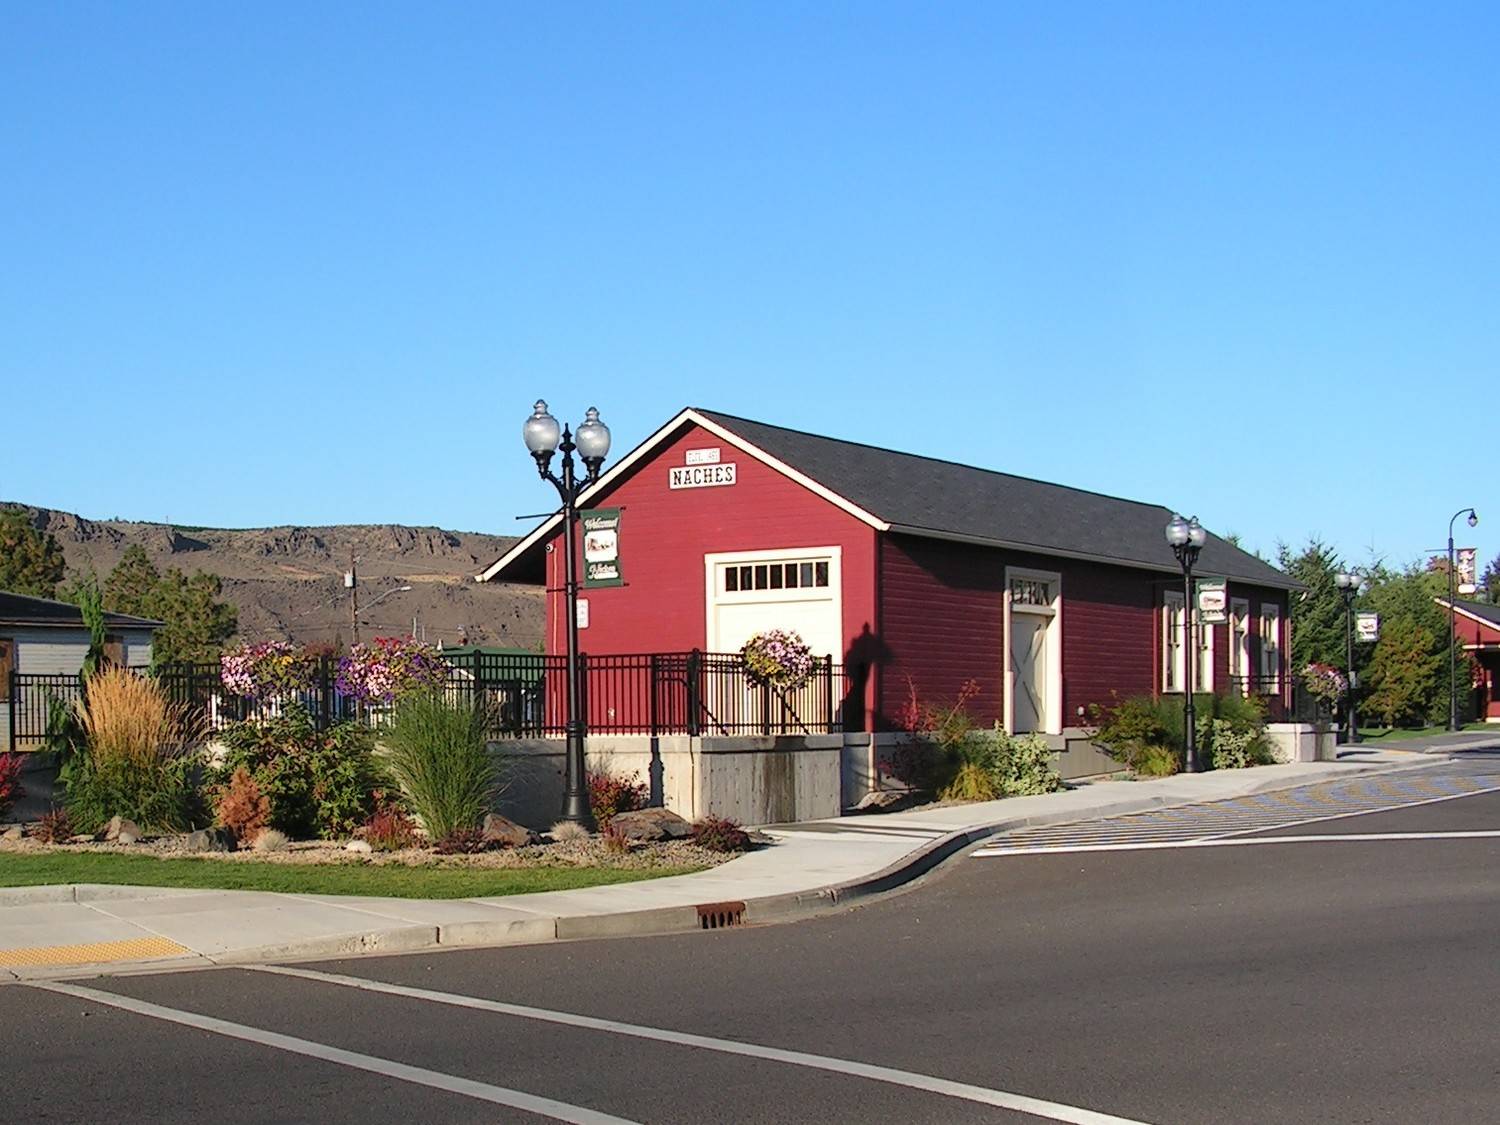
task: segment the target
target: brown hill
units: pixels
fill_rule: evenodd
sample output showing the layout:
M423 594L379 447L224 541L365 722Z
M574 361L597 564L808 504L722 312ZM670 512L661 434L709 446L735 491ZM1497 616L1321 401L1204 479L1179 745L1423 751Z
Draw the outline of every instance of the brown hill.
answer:
M63 511L6 503L26 510L36 527L55 536L64 551L70 573L92 570L103 579L130 545L141 545L157 569L204 570L222 577L224 598L239 608L239 640L287 639L303 643L350 642L352 605L343 579L353 553L359 578L360 638L410 633L415 618L417 635L452 646L460 641L533 649L540 645L543 627L542 593L534 587L476 583L472 577L517 541L512 537L397 525L356 525L223 529L116 520L93 520Z

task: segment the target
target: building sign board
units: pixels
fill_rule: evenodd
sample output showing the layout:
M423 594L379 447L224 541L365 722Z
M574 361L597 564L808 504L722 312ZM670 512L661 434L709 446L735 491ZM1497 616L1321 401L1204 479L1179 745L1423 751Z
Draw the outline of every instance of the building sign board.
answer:
M1205 579L1197 581L1197 601L1200 624L1210 625L1228 623L1228 613L1227 582L1222 579Z
M1464 595L1470 595L1476 592L1476 548L1459 548L1456 553L1456 565L1457 593Z
M583 629L588 628L590 617L590 608L588 599L579 598L576 603L576 621L578 629Z
M691 488L731 486L737 483L737 466L735 462L715 464L669 467L669 487L674 490Z
M1379 614L1368 612L1362 612L1355 615L1355 626L1356 638L1361 642L1369 643L1377 641L1379 636Z
M688 449L685 454L685 465L691 465L716 464L720 462L720 448L715 448Z
M586 510L579 515L583 533L584 581L585 587L623 586L619 556L619 535L621 512L618 508Z

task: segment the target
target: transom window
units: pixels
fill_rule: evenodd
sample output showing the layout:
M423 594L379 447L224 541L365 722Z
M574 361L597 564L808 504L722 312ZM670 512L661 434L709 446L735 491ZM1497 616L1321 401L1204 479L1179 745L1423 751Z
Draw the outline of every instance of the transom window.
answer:
M1053 605L1052 584L1049 580L1024 577L1012 577L1010 584L1012 605L1045 607L1049 608Z
M825 561L802 561L731 565L722 568L723 591L731 593L748 591L829 587L829 562Z

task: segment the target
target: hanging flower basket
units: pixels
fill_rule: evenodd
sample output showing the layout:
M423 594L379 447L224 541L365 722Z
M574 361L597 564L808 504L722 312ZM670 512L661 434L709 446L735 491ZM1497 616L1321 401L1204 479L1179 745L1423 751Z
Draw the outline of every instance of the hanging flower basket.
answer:
M796 631L773 629L754 634L740 650L749 679L754 683L785 691L802 687L811 677L816 663L811 650Z
M416 689L441 687L448 677L448 663L434 647L408 637L378 638L370 645L355 645L339 664L336 685L339 692L363 702L391 702L400 695Z
M1347 685L1347 681L1342 671L1330 664L1314 662L1305 666L1301 674L1303 682L1309 692L1326 708L1331 710L1343 700Z
M259 701L264 701L291 697L311 689L316 679L318 660L305 650L289 642L273 641L250 645L243 645L220 655L220 679L225 689L232 694Z

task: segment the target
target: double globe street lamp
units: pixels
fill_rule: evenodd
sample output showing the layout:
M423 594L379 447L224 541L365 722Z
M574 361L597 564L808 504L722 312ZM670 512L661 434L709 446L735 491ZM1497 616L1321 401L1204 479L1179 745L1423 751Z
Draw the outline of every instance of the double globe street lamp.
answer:
M1355 700L1356 680L1354 649L1353 605L1363 586L1363 578L1357 574L1341 571L1334 576L1335 583L1343 599L1346 613L1346 693L1345 704L1348 727L1347 740L1351 745L1359 741Z
M1195 688L1195 673L1198 656L1195 644L1193 617L1194 603L1192 577L1193 567L1206 540L1206 532L1195 517L1186 519L1174 514L1165 527L1165 536L1183 570L1184 594L1183 618L1184 622L1184 641L1183 662L1185 671L1184 734L1184 772L1192 773L1199 772L1194 694Z
M578 589L576 535L577 503L580 494L599 479L600 471L610 447L610 429L600 420L597 408L590 407L575 436L550 414L545 401L538 400L523 427L524 442L535 460L541 478L553 484L561 497L564 526L566 629L566 685L567 689L565 777L565 790L562 819L593 830L594 824L585 784L584 723L578 661ZM573 453L578 451L587 472L583 478L576 477ZM562 452L561 476L549 468L555 452Z

